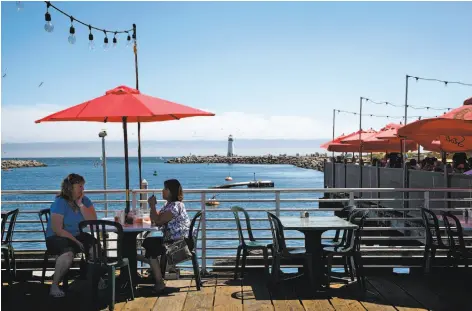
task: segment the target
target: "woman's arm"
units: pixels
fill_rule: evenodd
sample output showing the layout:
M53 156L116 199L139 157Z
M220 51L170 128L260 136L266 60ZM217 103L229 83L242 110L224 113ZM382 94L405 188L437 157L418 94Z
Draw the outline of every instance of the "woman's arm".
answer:
M91 201L88 197L83 196L76 201L76 203L79 207L82 214L85 220L96 220L97 216L96 211Z
M76 243L80 246L83 247L81 242L80 242L69 232L63 229L63 222L64 216L60 214L52 213L51 214L51 227L53 231L57 236L64 237L70 239Z
M160 212L160 213L156 211L156 209L155 204L154 206L150 206L150 215L151 219L156 225L161 226L169 222L173 217L173 215L171 211Z

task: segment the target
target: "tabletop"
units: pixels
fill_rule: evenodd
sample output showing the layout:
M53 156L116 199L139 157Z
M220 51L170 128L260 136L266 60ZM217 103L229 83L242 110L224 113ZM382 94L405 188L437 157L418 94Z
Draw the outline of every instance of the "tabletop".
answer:
M123 231L124 232L135 232L150 231L154 232L157 231L161 231L159 227L155 226L154 226L149 222L141 222L143 223L123 224L122 223ZM105 217L101 219L103 220L114 221L114 217ZM105 229L108 231L117 231L112 227L106 227Z
M339 217L335 216L318 216L316 217L312 216L305 218L298 217L294 216L283 216L279 218L281 222L284 229L293 230L297 230L306 231L310 230L317 231L315 230L348 229L356 229L357 225L351 223Z

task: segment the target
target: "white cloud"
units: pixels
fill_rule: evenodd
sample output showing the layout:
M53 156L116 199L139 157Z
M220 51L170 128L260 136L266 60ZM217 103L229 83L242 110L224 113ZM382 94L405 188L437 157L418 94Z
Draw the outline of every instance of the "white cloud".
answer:
M201 117L191 118L175 121L148 123L142 124L141 140L183 140L195 138L209 140L218 140L226 137L231 134L238 138L252 139L256 138L301 139L311 139L329 137L332 129L331 120L317 120L312 117L287 115L281 116L267 116L242 112L228 112L220 113L216 112L216 117ZM122 125L118 123L74 122L47 122L35 125L34 121L65 108L53 105L41 104L33 107L17 106L2 106L2 143L8 143L70 141L91 141L98 138L98 132L105 128L108 133L108 140L122 141L123 137ZM128 124L128 136L130 141L137 140L137 124Z

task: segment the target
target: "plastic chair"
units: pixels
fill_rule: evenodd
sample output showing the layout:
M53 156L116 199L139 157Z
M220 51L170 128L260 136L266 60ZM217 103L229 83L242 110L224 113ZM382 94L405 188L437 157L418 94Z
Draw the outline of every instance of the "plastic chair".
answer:
M329 290L330 286L330 282L332 270L332 261L334 256L340 256L345 257L347 261L353 260L356 273L357 280L362 291L365 290L365 277L363 271L363 266L361 260L360 246L361 242L361 233L363 229L365 220L368 213L365 211L356 211L351 214L349 221L352 223L357 223L358 227L357 229L348 230L345 239L345 243L339 246L327 247L323 247L323 256L327 263L327 272L326 285ZM350 271L351 281L354 281L354 275L351 267Z
M312 265L312 254L306 252L304 248L289 249L286 245L285 240L284 234L283 227L278 217L271 213L267 212L273 238L273 245L272 249L273 253L272 280L275 285L280 282L280 263L282 259L303 259L304 261L305 270L309 275L309 279L312 287L314 288L313 272ZM283 280L293 279L295 277L290 277ZM302 275L298 275L297 277Z
M6 213L2 215L1 234L2 234L1 251L4 258L7 272L9 276L8 281L9 285L12 285L13 281L16 277L16 268L15 251L12 245L12 240L17 216L19 212L19 208ZM8 227L5 234L6 225L7 221L9 222Z
M272 245L267 243L258 241L254 238L251 227L250 220L248 213L241 207L237 206L233 206L231 209L234 215L236 222L238 233L240 243L237 249L236 264L235 268L234 279L237 279L239 268L239 264L242 251L241 278L244 278L245 267L246 265L247 256L251 250L262 250L263 254L266 275L269 276L269 265L268 250L272 248ZM249 241L245 239L239 216L239 213L243 213L245 218L246 224L246 228L248 233Z
M92 301L96 301L98 293L98 281L100 276L98 272L106 270L108 276L109 304L109 310L114 310L115 298L115 291L116 269L120 269L127 268L128 276L129 276L131 300L134 300L134 290L132 282L132 278L128 259L122 257L123 229L121 224L113 221L99 220L88 220L79 223L79 229L81 233L84 233L84 228L88 227L89 231L87 232L96 238L96 243L92 245L92 253L90 257L87 261L89 276L91 276L92 282ZM107 246L108 244L106 231L111 231L116 232L117 236L117 242L116 240L117 249L116 251L117 257L107 257ZM108 226L107 230L104 229Z
M458 218L449 211L441 212L444 223L448 236L450 251L450 256L454 257L454 261L453 265L457 268L458 261L463 261L467 269L468 266L468 260L472 258L472 251L466 248L465 243L463 236L463 230L460 222Z
M430 271L434 261L437 249L441 249L450 250L450 247L443 242L440 231L438 218L434 212L426 208L422 208L421 211L422 212L423 224L425 226L426 240L424 255L424 270ZM450 259L451 253L448 251L448 262ZM431 260L428 261L429 254L431 254Z
M194 216L191 222L189 230L189 236L185 240L190 251L192 255L192 263L195 279L197 290L200 290L202 283L200 271L197 254L197 247L198 235L200 227L201 221L202 212L198 211ZM164 253L161 257L160 263L161 267L161 272L164 279L165 275L167 263L167 259ZM197 220L198 224L195 230L195 227Z

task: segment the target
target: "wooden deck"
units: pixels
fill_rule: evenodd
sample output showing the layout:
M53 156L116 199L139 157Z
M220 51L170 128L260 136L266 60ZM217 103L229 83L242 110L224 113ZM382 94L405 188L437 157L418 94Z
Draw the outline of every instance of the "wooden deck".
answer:
M250 271L244 280L233 281L229 273L220 273L206 279L202 291L197 291L192 279L183 279L166 282L170 291L159 297L153 296L149 286L144 285L139 287L134 301L126 301L124 296L118 295L115 310L173 310L213 310L217 311L230 310L318 310L322 311L337 310L385 310L389 311L420 310L472 310L472 274L441 275L427 276L395 275L368 277L368 288L370 292L364 297L359 293L357 284L344 285L333 284L330 294L316 298L310 296L309 285L302 279L286 281L278 289L268 289L263 274ZM87 281L79 280L72 283L67 298L52 299L47 296L49 285L42 285L37 281L19 282L10 287L5 285L2 289L2 301L1 306L3 310L79 310L108 309L105 304L93 309L89 303Z

